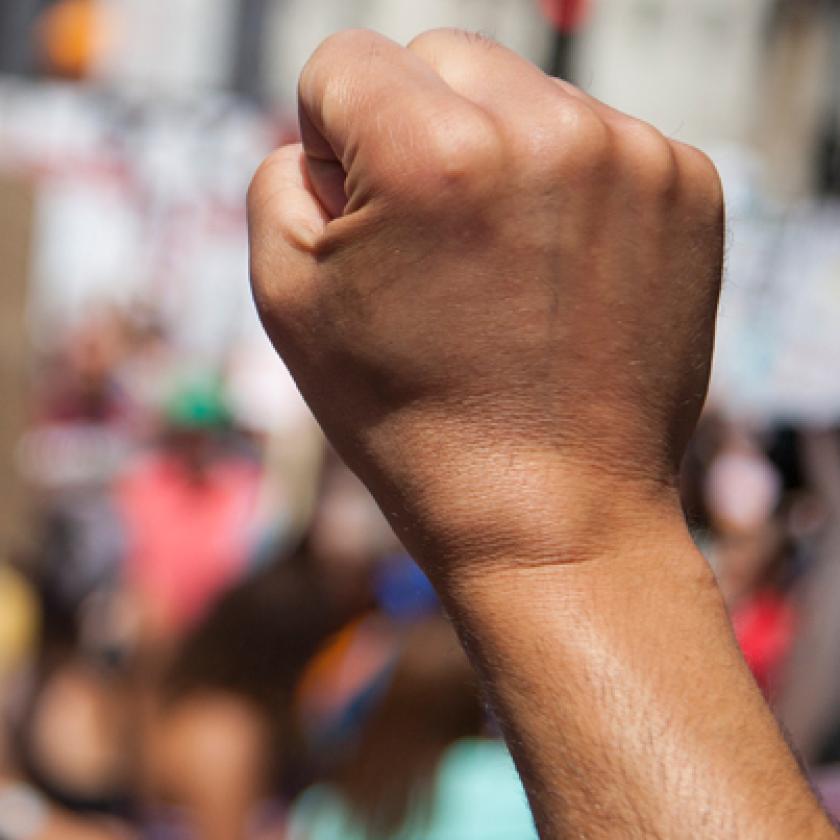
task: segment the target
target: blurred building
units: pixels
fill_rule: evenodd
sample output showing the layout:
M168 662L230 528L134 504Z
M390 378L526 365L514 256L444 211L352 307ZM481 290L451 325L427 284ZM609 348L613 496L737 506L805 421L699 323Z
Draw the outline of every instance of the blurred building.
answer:
M782 198L800 198L815 186L814 163L828 112L837 107L839 76L835 48L840 38L835 3L810 0L615 0L595 3L589 24L583 31L577 48L577 78L590 92L614 106L648 120L669 135L706 149L729 143L757 150L766 162L767 186Z
M744 142L750 136L757 76L761 59L762 32L770 0L615 0L595 3L589 26L583 31L578 50L578 77L585 88L614 106L652 122L668 134L703 146L720 139Z
M268 102L288 103L293 99L297 76L312 50L328 35L343 28L371 27L403 43L424 29L442 26L458 26L490 34L541 64L550 48L551 34L535 0L430 0L424 3L396 3L391 0L227 0L104 0L122 33L98 69L98 74L113 84L180 98L211 88L231 89Z
M40 10L46 5L44 0L4 0L0 5L0 73L27 73L34 68L32 45L28 34Z
M232 0L104 0L116 27L116 36L111 50L103 57L97 73L113 85L169 98L189 98L209 90L230 88L233 69L236 2Z
M574 35L558 36L551 25L565 20L561 0L427 0L421 4L390 0L1 0L0 67L31 76L40 59L33 24L63 7L97 9L109 35L87 62L92 84L47 84L0 77L0 167L23 170L38 179L30 321L49 332L103 298L124 305L146 297L175 322L182 344L203 357L216 355L241 333L259 332L245 282L247 258L242 197L253 169L270 149L295 134L295 81L310 52L329 34L346 27L372 27L402 43L432 26L459 26L489 34L544 67L567 66L574 81L609 104L648 120L668 135L702 147L716 159L726 186L731 238L715 394L764 415L826 418L840 405L840 386L830 361L840 350L835 317L840 311L837 214L824 202L809 208L802 200L836 194L840 186L840 1L827 0L575 0L581 15Z
M280 0L274 3L269 16L267 33L269 57L266 63L268 85L274 97L284 99L294 90L294 80L314 47L331 32L347 27L365 27L375 29L404 44L423 30L444 26L456 26L488 34L539 64L543 64L551 46L552 32L541 15L537 0L428 0L422 3L396 3L391 0L324 0L315 4L309 0Z
M772 185L782 198L795 199L810 193L821 195L837 193L840 186L840 161L838 155L840 128L840 4L835 0L782 0L773 4L766 35L766 53L762 76L760 118L754 138L756 146L761 149L772 177Z
M642 116L670 135L708 149L730 143L754 151L765 163L766 185L782 199L795 199L826 187L835 189L840 103L840 4L834 0L592 0L574 7L586 9L571 54L570 75L591 93L620 109ZM110 87L174 101L189 100L212 91L233 91L273 108L293 106L296 77L311 52L328 34L347 27L371 27L403 43L428 27L457 26L488 33L545 68L556 65L557 39L544 13L547 8L563 8L559 0L433 0L422 3L400 3L384 0L84 0L108 19L109 39L91 60L90 73ZM72 0L5 0L0 6L0 72L28 72L44 61L33 41L33 21Z

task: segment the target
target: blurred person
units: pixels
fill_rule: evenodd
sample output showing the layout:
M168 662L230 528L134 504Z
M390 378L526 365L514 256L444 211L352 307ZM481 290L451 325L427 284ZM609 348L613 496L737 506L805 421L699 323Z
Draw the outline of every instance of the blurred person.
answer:
M476 679L448 623L442 617L428 617L394 637L395 658L380 677L385 682L355 741L339 766L332 782L318 785L304 792L292 812L290 840L439 840L479 838L512 840L537 837L525 795L503 742L486 737L486 723Z
M277 151L259 169L249 191L252 284L264 324L328 436L372 492L406 547L426 569L453 615L494 705L522 776L542 836L836 837L739 654L714 577L690 538L677 492L679 464L704 402L709 375L723 254L723 198L717 171L703 154L545 74L486 37L439 30L419 37L405 48L371 32L343 32L324 43L305 66L299 86L302 144Z
M759 685L768 697L775 695L789 654L793 646L797 613L788 591L792 579L791 564L794 553L782 514L782 477L748 430L728 422L715 452L708 462L703 491L705 508L708 512L712 539L706 550L731 617L735 634L745 658Z
M320 775L331 772L346 742L354 739L369 704L377 695L390 670L399 638L396 631L439 613L440 606L431 583L404 552L396 552L383 558L375 572L373 582L375 601L363 613L353 616L324 646L308 665L296 689L296 707L304 738L313 746L313 755Z
M37 422L45 424L62 423L116 424L126 420L130 410L130 396L120 384L115 373L125 354L125 324L121 314L113 309L96 312L64 336L48 356L36 382L34 398L34 415Z
M334 634L374 608L373 578L385 540L382 533L383 521L364 487L334 456L327 457L319 485L320 490L308 532L295 548L252 570L220 597L180 640L156 674L145 672L136 692L145 698L137 721L147 824L169 825L198 838L282 837L287 801L311 771L292 712L299 680L318 649ZM215 761L204 758L213 752Z
M334 617L316 577L306 573L305 566L295 561L264 567L224 595L199 624L190 631L157 678L146 675L137 690L146 696L138 721L144 822L148 829L167 827L195 839L284 837L288 793L299 771L300 747L290 712L295 685L308 660L346 617Z
M16 724L18 762L25 775L54 802L74 813L128 819L132 813L132 778L131 755L127 748L131 723L130 704L122 674L88 658L74 655L62 662L41 670L27 696L29 706L18 714Z
M97 311L56 343L35 382L31 427L21 444L22 462L39 507L39 540L33 556L26 558L27 581L35 598L40 619L38 639L5 709L12 734L9 747L13 771L44 796L45 807L36 809L58 827L49 830L50 837L73 832L96 837L104 835L84 814L126 817L128 774L122 751L124 714L119 674L94 625L88 640L79 632L90 600L114 589L123 547L121 532L110 496L110 482L128 436L129 400L115 381L114 369L123 352L121 323L117 312Z
M28 660L35 646L40 628L40 612L37 596L28 580L10 564L0 562L0 709L3 705L5 684Z
M132 754L127 748L131 711L123 662L105 647L85 644L81 634L82 616L78 608L62 599L35 574L33 590L37 595L40 619L37 643L5 704L5 720L9 733L9 752L14 774L38 790L50 804L72 815L128 820L132 812Z
M35 649L40 622L38 598L28 580L9 564L0 563L0 780L12 772L13 758L8 728L13 696L17 691Z
M323 437L301 397L291 377L263 335L262 340L245 339L232 346L225 363L225 389L237 426L247 434L260 455L264 468L258 503L255 563L270 562L277 553L290 549L301 539L308 526L317 498L325 450Z
M792 552L781 522L771 521L752 533L727 537L716 545L715 559L719 569L717 579L729 610L735 635L747 663L761 688L768 697L774 699L795 640L798 616L795 604L789 593L791 579L790 562Z
M0 676L0 708L4 725L0 731L0 837L40 840L118 840L133 837L129 827L125 796L128 774L124 755L126 706L118 681L75 651L73 633L66 622L58 622L49 600L39 604L38 591L22 576L16 580L0 574L0 658L8 640L18 650L10 671ZM21 643L28 646L28 657L21 658Z
M94 312L46 351L36 370L32 396L31 423L20 444L21 468L34 492L37 505L39 550L36 565L40 586L50 590L50 597L68 609L77 609L90 594L113 587L124 551L123 536L111 494L111 483L135 443L132 422L134 412L132 396L119 383L116 371L125 354L123 321L118 311L106 310Z
M300 753L290 711L295 685L308 660L345 617L334 617L317 579L295 562L266 566L223 595L198 625L191 629L158 675L144 674L136 692L144 698L137 720L144 822L149 827L169 825L196 839L262 836L262 832L279 832L285 824L286 803Z
M784 689L779 702L780 714L806 761L831 766L834 778L825 780L831 786L833 813L840 816L840 800L837 796L837 768L840 764L840 674L836 666L840 652L840 611L836 608L840 591L840 567L837 562L840 552L840 429L828 427L806 429L803 434L802 451L803 472L814 491L820 511L816 514L817 526L809 572L799 583L797 592L801 617L800 628L785 676Z
M142 634L155 645L182 634L188 626L195 623L217 597L245 572L248 560L260 473L259 466L253 459L224 445L229 416L221 391L212 381L185 384L173 397L166 411L163 446L139 457L120 478L116 487L116 501L124 527L127 550L124 575L126 590L136 603Z
M717 533L724 536L754 533L764 527L771 519L777 510L781 500L782 480L777 470L749 433L744 429L730 423L724 437L709 464L707 470L704 491L713 527Z
M36 790L25 783L0 777L0 837L10 840L139 840L133 832L125 826L110 820L80 817L53 805Z
M275 759L273 752L281 747L273 737L273 723L262 710L240 694L228 688L193 691L157 709L147 736L150 740L144 747L150 809L145 818L145 830L155 836L172 831L172 836L211 840L285 840L285 813L273 803L272 766Z
M138 301L128 312L122 313L123 341L122 352L114 369L115 380L123 392L130 397L132 432L141 442L153 436L160 417L165 411L167 403L183 376L183 364L176 352L171 333L162 317L148 304Z

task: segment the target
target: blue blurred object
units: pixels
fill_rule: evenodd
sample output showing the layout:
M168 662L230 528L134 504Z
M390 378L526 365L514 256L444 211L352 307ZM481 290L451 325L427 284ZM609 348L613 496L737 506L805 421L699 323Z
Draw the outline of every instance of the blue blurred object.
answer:
M391 618L398 621L410 621L439 611L439 603L436 593L429 580L408 554L398 553L387 558L378 571L374 584L376 597L383 612Z

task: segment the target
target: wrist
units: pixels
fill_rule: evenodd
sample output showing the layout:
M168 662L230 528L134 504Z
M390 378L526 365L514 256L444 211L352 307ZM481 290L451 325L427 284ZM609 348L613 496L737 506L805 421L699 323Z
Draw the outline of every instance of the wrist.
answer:
M558 506L522 514L515 523L497 524L497 538L493 543L477 541L445 560L441 573L434 565L429 571L451 612L508 625L516 621L539 621L550 614L552 622L579 629L582 615L590 627L624 626L629 631L634 623L657 622L662 610L649 607L662 603L679 610L678 604L701 600L709 607L719 608L723 605L711 569L691 538L676 493L659 496L609 485L588 485L586 491L560 500Z
M680 545L691 544L675 481L660 481L644 475L619 475L596 464L550 455L511 454L485 450L473 458L469 452L445 454L438 451L434 460L411 459L410 469L393 472L379 496L386 513L413 555L438 583L447 586L495 572L506 574L535 568L595 563L615 566L628 560L628 546L639 552L653 534L659 544L664 540Z
M513 624L540 625L546 620L565 632L628 633L641 631L643 625L657 624L665 614L689 606L722 613L723 603L712 570L692 540L678 504L630 503L627 497L609 510L609 501L598 502L587 496L585 502L577 499L579 517L573 522L543 523L543 527L509 541L504 549L469 550L449 559L441 574L435 567L430 572L450 612L468 626L483 627L492 636L487 625L498 625L505 633ZM580 514L582 507L591 505L585 515Z

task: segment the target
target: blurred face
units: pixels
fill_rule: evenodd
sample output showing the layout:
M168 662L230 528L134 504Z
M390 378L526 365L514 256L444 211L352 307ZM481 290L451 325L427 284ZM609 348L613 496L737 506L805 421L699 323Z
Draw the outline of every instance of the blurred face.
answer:
M708 472L704 491L707 507L713 522L719 532L726 535L739 535L750 534L762 529L770 520L779 502L781 491L781 480L775 467L757 447L745 436L730 440L714 458Z

